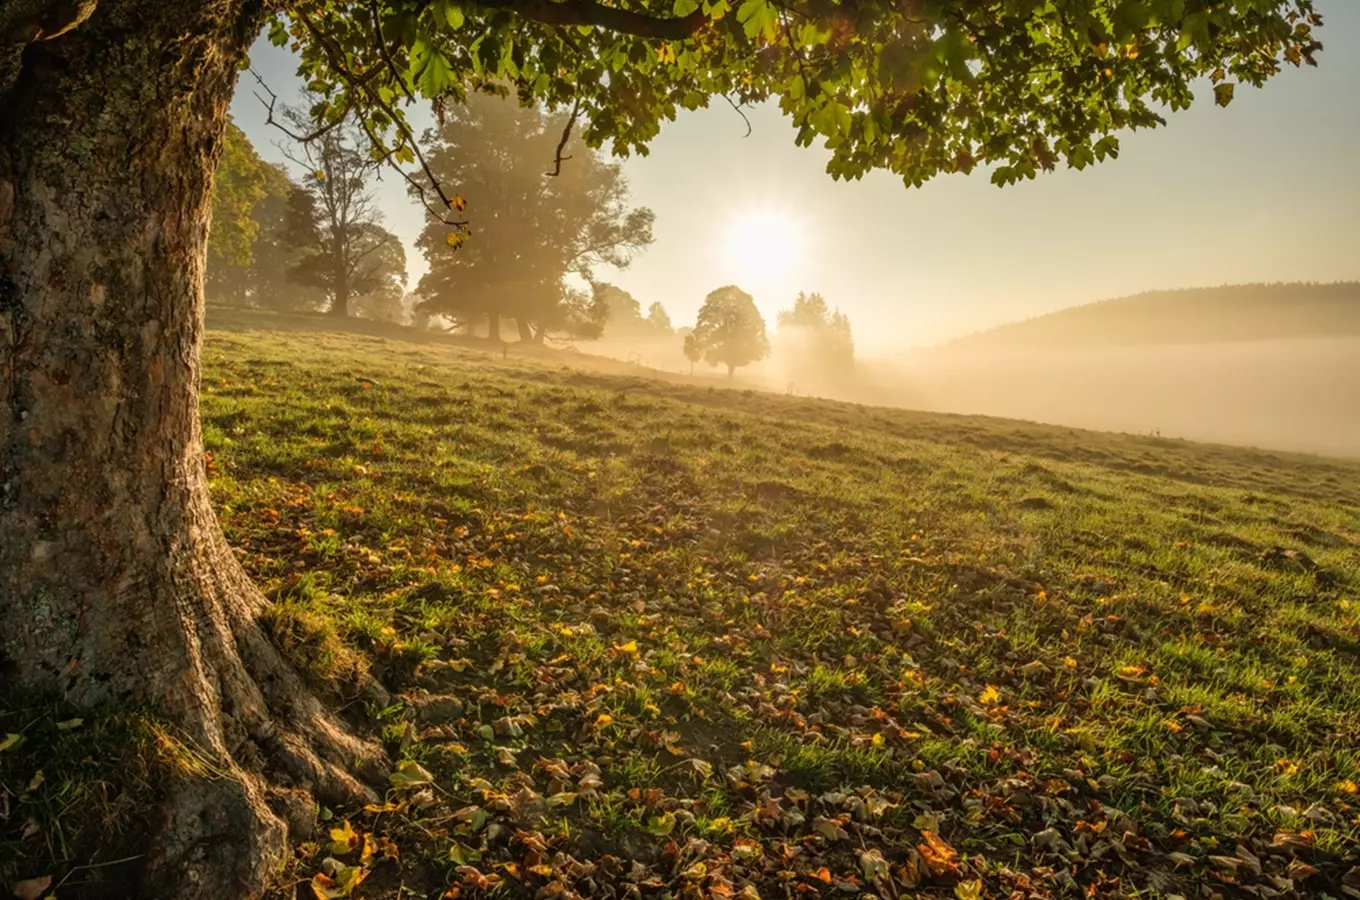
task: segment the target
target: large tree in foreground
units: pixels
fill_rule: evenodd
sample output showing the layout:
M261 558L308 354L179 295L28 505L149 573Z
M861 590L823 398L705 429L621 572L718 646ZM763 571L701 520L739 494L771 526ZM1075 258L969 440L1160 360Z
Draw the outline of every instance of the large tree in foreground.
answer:
M172 784L147 866L147 897L257 897L287 852L287 823L306 820L306 797L363 795L364 762L379 759L376 747L353 738L286 663L258 623L265 603L231 554L209 505L198 417L204 262L213 174L225 138L227 109L248 45L275 13L274 38L297 43L309 85L327 98L316 111L323 123L358 114L379 154L414 166L417 150L398 104L420 95L454 103L468 78L506 79L529 101L577 111L583 140L625 153L642 149L666 119L722 93L739 102L778 95L804 143L825 138L833 176L889 167L909 183L986 164L1003 183L1066 163L1078 167L1115 154L1119 129L1157 125L1161 110L1187 106L1199 78L1225 104L1237 83L1261 84L1287 63L1311 62L1318 48L1311 0L742 0L480 0L314 0L8 0L0 5L0 548L0 655L5 691L49 691L76 705L111 700L152 709L206 760L213 775ZM443 185L438 207L456 240L457 185Z

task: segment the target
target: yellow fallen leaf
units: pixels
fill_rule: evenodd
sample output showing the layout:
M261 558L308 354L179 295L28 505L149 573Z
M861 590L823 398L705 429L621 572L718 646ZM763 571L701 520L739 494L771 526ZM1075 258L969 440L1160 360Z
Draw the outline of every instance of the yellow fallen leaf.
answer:
M1000 700L1000 689L994 685L989 685L978 695L978 701L984 705L996 705Z

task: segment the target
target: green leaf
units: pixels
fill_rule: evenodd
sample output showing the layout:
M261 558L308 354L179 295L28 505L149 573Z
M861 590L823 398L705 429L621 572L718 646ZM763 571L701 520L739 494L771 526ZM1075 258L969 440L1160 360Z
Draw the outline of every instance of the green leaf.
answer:
M416 762L409 760L404 760L397 764L395 771L389 775L389 782L396 790L409 790L432 782L433 776Z
M442 52L433 51L425 61L415 82L421 93L428 97L433 97L441 95L454 85L453 68L447 57Z
M450 29L455 30L461 28L465 21L465 14L460 4L451 0L439 0L435 7L435 13L437 17L448 23Z
M737 11L737 21L743 25L746 36L753 39L762 34L767 41L773 41L777 34L779 21L777 10L766 0L744 0Z
M448 856L449 860L455 864L460 866L471 865L481 860L483 854L480 850L467 847L456 841L450 849Z
M1215 103L1219 106L1224 107L1228 106L1232 102L1234 95L1234 84L1230 82L1224 82L1214 86Z
M278 18L270 20L269 29L269 39L272 45L279 47L285 46L289 40L287 29L283 21Z
M673 813L667 812L659 816L652 817L649 821L645 828L648 833L660 837L668 836L674 829L676 824L676 819Z
M673 8L673 12L676 17L683 18L698 9L700 5L699 0L675 0Z
M22 735L15 733L8 733L6 737L0 741L0 752L6 751L16 746L20 742Z

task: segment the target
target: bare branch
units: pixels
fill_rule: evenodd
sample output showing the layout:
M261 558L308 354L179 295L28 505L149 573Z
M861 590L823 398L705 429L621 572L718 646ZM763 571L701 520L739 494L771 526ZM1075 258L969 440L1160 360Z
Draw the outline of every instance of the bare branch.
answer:
M552 178L561 175L562 163L572 158L568 156L563 156L563 152L568 142L580 111L580 101L579 97L574 100L572 109L555 150L554 166L553 171L546 174Z
M274 113L278 98L274 91L270 88L257 71L252 68L248 69L263 89L269 96L268 102L256 92L255 97L266 107L267 114L266 123L278 129L295 142L305 144L316 140L343 123L349 111L348 106L336 120L304 135L296 134L274 118Z
M746 133L743 137L750 137L752 133L752 126L749 119L738 104L727 94L722 94L723 98L728 102L731 107L742 119L746 127Z
M305 12L299 12L297 16L325 52L332 68L352 87L359 88L375 106L383 110L400 131L412 150L424 174L446 209L455 208L455 202L447 195L429 167L414 135L402 117L365 81L357 80L341 61L326 35ZM425 199L425 189L406 172L390 160L390 154L386 157L392 168L414 187L426 208L436 219L451 227L466 228L467 220L457 221L447 219L442 212L434 210ZM374 133L367 120L360 115L360 120L368 137L375 147L382 147L383 143Z

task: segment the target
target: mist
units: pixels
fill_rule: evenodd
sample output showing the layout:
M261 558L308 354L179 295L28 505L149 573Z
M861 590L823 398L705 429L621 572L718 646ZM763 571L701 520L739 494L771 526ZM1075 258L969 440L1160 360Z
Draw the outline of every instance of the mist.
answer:
M1122 344L1090 339L1081 347L1081 334L1059 341L998 341L1003 328L954 345L858 358L849 373L819 369L809 349L811 338L801 329L782 327L772 332L770 357L740 370L731 386L875 405L1019 419L1076 427L1334 456L1360 457L1360 335L1282 337L1265 339L1186 340L1185 318L1162 321L1175 341ZM581 344L581 350L634 363L644 369L686 375L692 370L675 339L642 340L606 334L602 340ZM727 386L725 374L702 363L693 367L694 376ZM1156 333L1156 323L1143 323L1144 333Z

